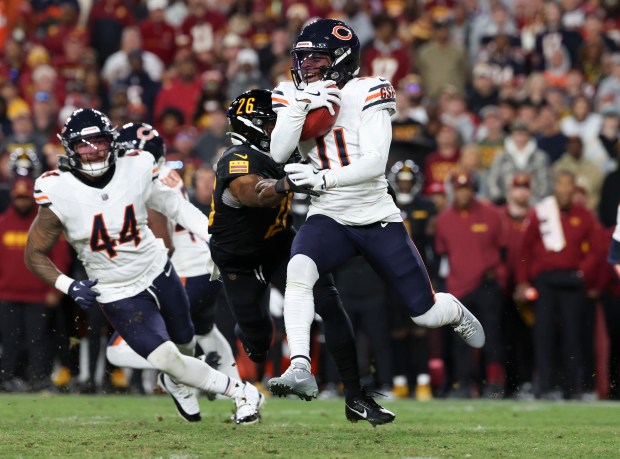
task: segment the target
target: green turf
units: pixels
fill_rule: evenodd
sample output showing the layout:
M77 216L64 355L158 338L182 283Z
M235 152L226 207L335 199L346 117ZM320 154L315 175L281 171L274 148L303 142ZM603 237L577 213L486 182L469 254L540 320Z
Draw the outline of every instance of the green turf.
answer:
M190 425L179 418L167 396L136 397L130 396L69 396L1 395L0 400L0 458L29 457L127 458L132 457L191 458L214 457L226 458L283 457L307 458L520 457L544 458L553 457L620 457L620 404L603 402L587 403L563 403L476 401L435 401L431 402L397 401L383 403L398 414L394 424L373 428L367 423L351 424L345 420L343 400L305 402L294 399L269 399L263 410L263 422L253 426L240 426L224 421L231 414L232 404L225 400L210 402L201 398L203 422Z

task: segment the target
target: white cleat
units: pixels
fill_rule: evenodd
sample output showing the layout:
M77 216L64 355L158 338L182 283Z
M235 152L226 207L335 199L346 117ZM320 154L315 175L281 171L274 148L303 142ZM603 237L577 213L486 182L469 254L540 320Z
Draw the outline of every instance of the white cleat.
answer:
M179 414L182 418L189 422L197 422L201 421L200 409L197 396L197 391L193 388L189 386L174 382L166 373L159 373L158 378L158 382L161 388L165 390L172 398Z
M238 424L242 424L246 425L258 423L261 418L260 413L260 409L264 403L265 399L264 395L253 385L247 382L244 383L243 394L239 397L235 398L236 410L234 417L234 421Z
M474 348L482 348L485 343L485 335L483 327L477 318L457 299L453 295L449 294L453 301L457 303L461 310L461 317L457 322L452 324L454 331L470 346Z

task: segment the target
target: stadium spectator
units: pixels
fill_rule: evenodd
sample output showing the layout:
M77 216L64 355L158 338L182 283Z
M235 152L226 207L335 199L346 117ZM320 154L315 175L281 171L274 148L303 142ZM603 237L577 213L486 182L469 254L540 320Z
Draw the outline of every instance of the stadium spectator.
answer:
M607 106L611 106L616 112L620 112L620 53L615 53L610 57L612 70L610 75L604 78L600 83L597 92L596 100L599 110Z
M506 135L503 128L499 107L492 105L488 105L483 108L480 113L481 123L478 127L476 135L476 143L480 149L481 155L480 164L482 168L488 171L497 153L503 150Z
M544 4L544 24L543 29L536 35L535 52L531 55L533 67L538 70L542 70L546 69L554 54L556 54L563 48L566 50L568 62L566 62L569 67L577 62L577 54L583 40L579 33L575 31L566 29L562 24L562 8L560 4L553 1L546 1Z
M599 167L594 163L584 156L583 142L579 136L573 135L568 137L566 148L566 152L552 165L552 171L556 174L561 170L571 171L575 176L577 183L584 188L587 199L586 207L594 212L598 207L604 177Z
M177 75L164 83L156 98L154 116L155 119L159 119L166 109L173 108L178 109L183 115L185 123L189 124L193 120L196 109L196 102L199 98L201 91L202 83L200 74L198 74L195 58L189 51L177 52L174 67Z
M0 299L0 333L3 351L0 366L1 389L8 392L39 391L51 388L51 376L53 361L52 347L53 337L51 325L52 309L59 304L62 295L26 270L23 261L28 230L37 213L33 192L33 178L16 175L11 185L11 206L0 218ZM62 269L67 269L70 260L67 242L61 241L53 250L50 257ZM27 367L21 354L27 352Z
M215 173L211 166L203 163L195 172L191 183L192 183L193 194L191 195L190 202L206 215L209 215L211 211L211 205L213 194Z
M361 67L361 73L368 75L380 75L392 83L394 87L398 87L400 80L409 72L410 64L408 51L398 37L398 23L396 19L385 13L374 16L372 20L374 29L374 39L363 52Z
M490 197L495 203L500 203L505 200L508 186L514 175L520 172L526 173L532 177L532 198L536 203L551 192L551 181L547 155L537 147L536 141L532 138L528 126L522 122L515 122L511 127L511 134L505 139L504 150L496 155L489 171L488 180Z
M546 153L550 164L558 160L562 154L566 151L567 136L561 132L559 123L558 114L552 106L548 105L544 105L539 108L536 126L535 138L539 148Z
M130 69L129 75L125 78L119 80L119 84L127 88L128 102L136 109L141 109L145 112L142 118L151 121L154 112L155 102L161 87L160 83L153 80L144 68L144 54L142 50L134 50L127 55Z
M121 48L109 56L105 61L102 67L101 73L104 80L109 87L127 77L131 72L131 66L129 60L129 56L132 51L142 50L142 39L139 29L135 26L123 28L122 33ZM153 80L158 82L162 80L162 75L164 70L164 66L160 58L152 52L146 51L142 51L143 63L144 69ZM106 0L109 1L117 1L115 0Z
M601 222L606 228L613 227L616 223L616 215L617 209L620 204L620 149L616 149L616 168L605 177L602 188L600 202L598 211L598 215Z
M450 42L448 20L434 20L433 27L433 40L419 48L416 62L422 81L425 94L432 100L437 98L447 85L453 85L463 95L468 77L467 72L462 70L468 68L467 59L463 51Z
M506 373L506 393L520 399L532 398L532 380L534 367L531 329L534 319L532 304L533 297L528 297L527 301L514 302L513 296L516 285L516 272L519 261L520 250L528 222L526 218L530 209L531 189L531 178L525 174L518 174L513 177L507 196L506 205L497 208L503 227L502 231L505 249L505 255L503 261L505 276L502 285L504 312L502 325L506 347L505 367Z
M99 66L103 66L107 59L122 47L123 41L124 30L135 23L135 19L123 0L102 0L98 2L94 2L90 11L87 24L87 28L90 32L90 41L91 45L96 51L97 61Z
M592 250L584 251L584 247L594 247L595 221L593 214L583 207L572 202L576 186L575 175L566 171L559 171L554 178L554 194L537 203L528 216L530 222L525 234L519 257L520 262L517 268L517 286L515 292L515 301L522 302L528 299L527 290L534 287L538 294L535 309L536 318L533 331L538 384L537 395L541 399L572 398L581 398L583 378L582 371L584 347L582 329L586 296L584 279L591 279L596 262L596 253ZM556 332L561 335L559 349L555 340ZM554 370L559 365L561 371L556 375Z
M437 135L437 150L431 154L426 158L424 171L425 179L425 185L427 188L431 186L435 183L444 183L448 178L450 172L455 168L459 158L461 142L458 133L454 127L443 124Z
M223 147L228 146L228 131L229 125L224 108L217 101L211 101L207 103L205 116L208 116L208 123L206 127L198 137L191 151L191 155L195 158L199 159L204 164L214 166L218 159Z
M173 60L176 48L176 32L173 26L166 21L165 13L168 2L167 0L147 0L148 18L138 24L142 38L143 46L143 50L151 52L159 57L165 66L171 65Z
M449 268L447 279L447 288L450 293L470 305L484 325L488 343L482 351L485 373L483 377L485 384L481 389L484 396L491 398L502 398L504 378L502 365L503 353L503 338L501 334L501 293L497 279L500 274L500 252L503 242L501 221L495 211L475 198L476 183L470 174L456 172L450 181L454 191L453 205L437 217L435 247L437 255L446 257ZM453 386L447 397L467 398L471 396L471 385L477 378L471 349L466 346L462 346L460 340L452 340L451 349L453 366Z
M603 109L601 114L603 118L601 127L598 135L589 139L585 143L585 157L595 163L604 174L608 174L609 172L613 171L618 163L618 151L620 151L620 114L610 106Z
M42 164L46 165L46 159L43 153L43 147L45 140L35 133L31 112L27 104L21 100L15 100L9 105L8 112L8 116L11 122L12 130L12 134L8 135L0 144L0 152L7 151L10 153L20 150L29 151L35 153Z
M493 73L492 68L487 64L483 63L479 63L474 66L472 83L468 88L467 98L469 111L483 118L481 113L484 108L490 105L497 105L499 101L499 91L497 86L493 80Z
M262 75L259 69L259 61L258 54L252 49L246 48L241 50L237 53L236 60L237 68L228 82L228 90L227 99L232 100L238 95L251 89L269 87L271 83Z
M597 136L600 131L602 123L602 116L598 113L592 112L591 108L591 104L586 95L579 95L572 100L571 107L571 113L562 119L561 124L562 133L568 136L579 135L584 143Z

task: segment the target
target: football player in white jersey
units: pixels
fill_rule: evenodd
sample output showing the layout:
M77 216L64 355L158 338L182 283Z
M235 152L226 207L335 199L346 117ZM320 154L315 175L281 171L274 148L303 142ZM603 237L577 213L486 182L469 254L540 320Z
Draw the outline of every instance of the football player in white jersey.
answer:
M452 326L467 343L474 347L483 347L485 339L481 323L451 294L434 292L422 261L405 228L399 210L388 193L388 185L384 174L391 140L391 116L395 109L395 92L389 81L379 77L359 78L360 44L353 30L340 20L320 19L307 25L301 32L292 50L293 66L291 70L294 82L281 82L273 91L273 107L278 116L271 140L271 153L276 162L285 163L297 147L308 163L286 164L285 169L290 180L297 185L309 187L320 192L320 196L312 198L307 219L294 240L287 272L284 312L288 342L291 353L291 365L282 376L271 379L268 383L271 392L278 395L294 393L299 380L315 377L310 373L309 340L310 326L314 316L312 289L320 274L331 271L352 256L362 255L405 303L409 315L416 324L427 327ZM325 106L333 113L333 104L340 105L339 113L332 130L322 137L300 142L300 136L308 111Z
M228 377L193 356L195 348L194 328L190 316L188 299L182 284L169 259L163 242L155 237L147 225L147 208L152 208L179 223L205 241L209 238L207 217L176 192L158 181L158 168L152 155L143 151L129 152L121 161L117 161L117 132L105 115L93 109L77 109L66 121L59 136L67 156L59 158L59 169L45 173L35 182L35 199L40 206L38 214L30 229L26 248L25 263L33 273L72 298L84 309L98 305L116 330L136 352L162 373L158 379L172 397L180 415L188 421L200 421L200 412L197 400L191 387L232 397L237 404L236 422L242 424L258 422L263 397L253 385ZM85 267L89 280L75 280L60 272L47 255L63 232Z
M609 263L612 264L613 269L617 277L620 279L620 205L618 208L617 223L614 231L612 237L608 259Z
M214 323L217 310L217 298L222 289L222 283L212 279L217 279L208 245L178 223L170 220L155 210L148 209L149 226L155 235L164 241L171 255L171 261L185 288L189 299L191 316L195 331L196 340L205 354L205 360L231 378L240 379L238 370L231 346ZM159 180L174 190L184 199L188 199L187 192L182 179L176 171L167 166L165 161L166 147L162 137L151 125L144 123L127 123L119 132L117 143L120 151L129 153L133 150L143 150L152 154L159 168ZM130 348L116 332L108 342L107 357L114 365L137 369L153 369L152 365Z

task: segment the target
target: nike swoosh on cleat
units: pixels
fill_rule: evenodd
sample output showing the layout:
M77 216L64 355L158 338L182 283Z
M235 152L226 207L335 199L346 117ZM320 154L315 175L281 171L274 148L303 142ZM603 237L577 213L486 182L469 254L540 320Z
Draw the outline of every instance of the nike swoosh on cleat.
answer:
M248 158L248 154L243 155L235 153L234 152L235 156L237 156L245 160L246 159Z
M296 376L294 376L295 382L299 383L300 382L304 381L308 379L308 377L303 378L299 378Z
M320 96L320 92L316 91L318 92L314 93L306 92L306 94L313 96Z
M355 413L356 413L365 419L368 417L368 414L366 409L363 410L363 412L358 411L353 408L349 407L349 409Z

